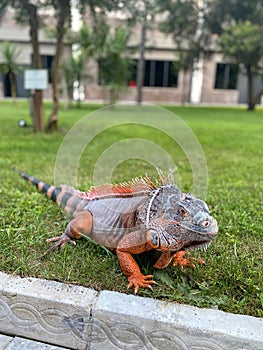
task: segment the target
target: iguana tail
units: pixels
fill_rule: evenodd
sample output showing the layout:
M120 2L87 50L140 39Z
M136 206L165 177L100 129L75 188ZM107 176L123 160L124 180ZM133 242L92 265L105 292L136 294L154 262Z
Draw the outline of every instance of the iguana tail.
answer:
M54 202L62 209L73 216L82 210L85 206L88 201L84 198L80 196L81 192L77 191L70 187L65 185L59 186L50 185L40 180L21 171L16 170L25 180L33 184L39 191L43 193Z
M40 180L21 171L18 171L18 172L21 176L23 178L27 181L35 185L35 186L39 191L43 193L49 198L56 203L57 201L58 193L60 192L58 187L54 186L55 185L50 185Z

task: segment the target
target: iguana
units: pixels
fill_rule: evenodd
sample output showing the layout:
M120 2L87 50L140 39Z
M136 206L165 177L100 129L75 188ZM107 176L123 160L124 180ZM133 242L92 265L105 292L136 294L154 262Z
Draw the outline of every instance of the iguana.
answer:
M160 171L157 184L152 181L147 176L120 184L109 184L92 187L85 193L66 185L57 186L49 185L25 173L18 171L22 177L32 183L49 198L53 200L59 207L72 216L72 220L68 224L66 230L62 235L47 239L47 242L56 242L49 250L53 250L58 247L63 247L67 242L76 245L75 240L87 235L100 245L104 246L116 252L122 271L128 278L128 288L134 287L136 294L140 288L150 288L156 282L152 280L152 275L143 275L140 270L132 255L156 249L162 253L153 267L160 269L167 267L171 261L174 265L185 266L192 266L192 259L184 258L187 249L207 248L212 240L216 237L218 230L217 222L210 214L207 204L189 193L183 193L175 184L172 176L165 177Z

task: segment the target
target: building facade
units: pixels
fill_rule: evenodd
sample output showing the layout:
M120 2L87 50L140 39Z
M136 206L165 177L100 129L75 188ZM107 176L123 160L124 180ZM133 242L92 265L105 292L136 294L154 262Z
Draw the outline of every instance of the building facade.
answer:
M171 37L165 35L157 30L147 30L147 35L145 55L145 74L143 90L143 101L155 103L168 103L173 104L194 103L217 104L235 104L247 102L246 77L236 66L224 62L222 55L218 52L205 57L201 57L197 63L197 69L187 72L175 70L174 63L177 59L175 52L175 45ZM9 10L0 24L0 45L5 41L9 41L17 46L20 52L19 63L25 68L30 68L32 51L29 34L29 28L18 26L13 19L14 12ZM99 84L98 70L95 62L89 62L87 70L92 77L84 86L84 98L88 101L100 100L104 98L105 92ZM40 50L43 66L50 71L55 51L55 42L46 36L41 30L39 34L40 42ZM130 55L133 60L138 60L139 53L133 49L139 45L140 29L136 27L129 43ZM136 97L135 77L136 71L127 88L120 96L120 100L135 101ZM7 77L0 73L0 98L9 97L11 92ZM30 91L24 89L24 83L23 74L16 74L16 80L18 97L29 97ZM44 97L51 98L51 86L44 93Z
M14 45L19 53L17 62L21 66L23 70L31 68L32 46L30 41L29 26L21 26L16 23L14 19L14 12L10 7L0 23L0 48L3 44L3 42L7 41ZM44 31L39 30L40 53L42 61L42 66L50 71L55 51L55 40L50 39L45 35ZM28 97L31 93L24 88L24 72L15 74L17 93L18 97ZM0 98L9 97L11 96L10 86L7 75L5 75L0 72ZM46 90L44 90L44 97L50 97L50 87ZM3 58L0 54L0 63L4 62ZM51 80L51 76L49 74L49 84Z

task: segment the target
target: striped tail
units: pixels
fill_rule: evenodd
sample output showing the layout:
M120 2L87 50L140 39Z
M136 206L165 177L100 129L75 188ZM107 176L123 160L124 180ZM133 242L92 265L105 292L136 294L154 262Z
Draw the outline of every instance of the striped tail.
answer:
M23 178L27 181L33 184L39 191L43 193L49 198L56 203L57 203L57 199L58 195L61 191L61 189L60 188L53 185L50 185L40 180L21 171L18 171L18 172L21 176Z
M33 184L39 191L43 193L54 202L63 210L73 216L74 216L79 212L83 210L87 203L86 197L85 199L78 195L82 193L66 185L64 185L57 187L53 185L50 185L40 180L21 171L17 171L25 180Z

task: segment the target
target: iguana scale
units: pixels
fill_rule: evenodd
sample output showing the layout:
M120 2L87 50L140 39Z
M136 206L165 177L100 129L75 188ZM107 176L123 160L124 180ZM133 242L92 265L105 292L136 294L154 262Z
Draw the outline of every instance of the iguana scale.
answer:
M183 193L175 184L172 176L165 178L160 171L159 176L159 181L157 185L147 177L145 177L116 185L109 184L93 187L86 192L82 192L66 185L57 186L49 185L23 172L19 172L22 177L33 184L49 198L53 200L59 207L72 216L72 220L68 224L66 230L62 235L48 239L47 242L56 242L50 250L63 246L68 242L75 245L75 240L87 235L97 243L116 252L122 271L128 278L129 283L128 287L134 287L136 294L140 288L150 288L155 283L152 279L152 275L144 276L132 255L152 250L159 250L161 254L154 267L160 269L167 267L171 261L174 265L185 266L192 266L192 260L184 258L186 250L208 247L217 234L218 230L217 222L211 215L205 202L188 193Z

